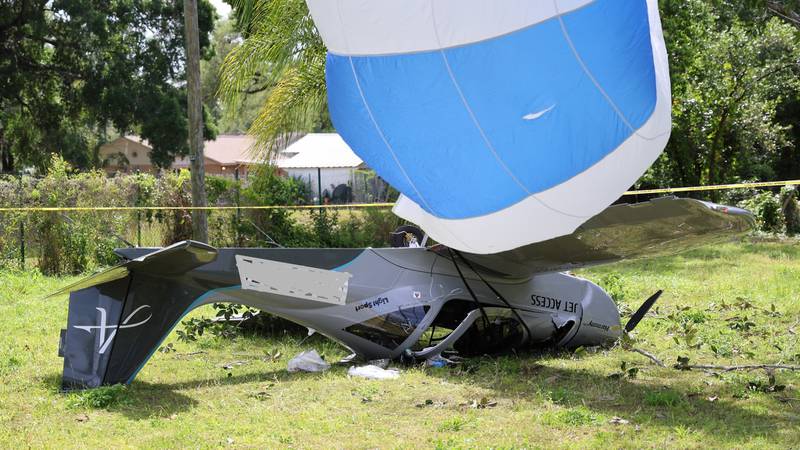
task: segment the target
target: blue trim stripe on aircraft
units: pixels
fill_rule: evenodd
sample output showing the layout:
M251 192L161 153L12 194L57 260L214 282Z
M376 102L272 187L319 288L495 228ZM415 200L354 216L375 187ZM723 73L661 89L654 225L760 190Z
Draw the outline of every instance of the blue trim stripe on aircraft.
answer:
M214 289L207 292L196 299L190 304L176 321L172 325L169 329L161 338L157 344L155 345L147 356L136 369L126 382L126 384L130 384L153 355L157 349L161 346L163 342L186 315L194 309L202 305L211 297L217 294L227 292L241 290L241 286L239 285Z

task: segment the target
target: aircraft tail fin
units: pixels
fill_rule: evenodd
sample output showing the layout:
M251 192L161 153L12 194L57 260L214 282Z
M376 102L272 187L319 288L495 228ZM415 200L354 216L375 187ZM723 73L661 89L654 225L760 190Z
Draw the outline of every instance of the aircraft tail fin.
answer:
M67 329L62 330L59 353L64 359L62 388L67 390L95 387L102 385L130 382L177 322L209 289L207 283L200 284L186 274L193 269L215 260L218 251L208 245L192 241L185 241L130 261L77 283L65 289L72 291L70 295Z

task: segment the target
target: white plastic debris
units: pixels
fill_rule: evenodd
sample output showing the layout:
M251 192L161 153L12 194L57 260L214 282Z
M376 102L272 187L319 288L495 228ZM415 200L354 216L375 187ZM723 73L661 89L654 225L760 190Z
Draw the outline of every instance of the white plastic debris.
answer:
M330 364L320 357L316 350L311 350L302 352L289 361L287 369L290 372L296 372L300 371L307 372L322 372L327 370L330 368Z
M367 365L358 367L353 366L348 369L348 375L353 376L376 380L393 379L399 378L399 371L395 369L386 369L373 365Z
M389 365L391 361L390 359L386 358L384 359L380 359L372 360L368 361L369 365L371 365L379 367L383 369L386 369Z

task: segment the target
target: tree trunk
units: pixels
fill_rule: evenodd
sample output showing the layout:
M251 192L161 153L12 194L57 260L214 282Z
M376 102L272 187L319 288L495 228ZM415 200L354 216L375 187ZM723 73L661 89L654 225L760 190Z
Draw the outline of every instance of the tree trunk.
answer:
M192 190L192 206L197 207L207 207L207 199L204 187L204 169L202 100L199 58L199 38L197 0L184 0L186 55L187 86L191 172ZM193 239L203 242L208 242L207 223L207 211L194 209L192 214Z
M719 147L723 144L722 135L726 132L728 115L731 107L726 107L723 111L717 126L717 129L711 144L709 159L708 177L707 184L712 185L718 184L718 166L720 162L718 161L721 151ZM718 191L714 190L710 192L711 201L717 202L719 195Z

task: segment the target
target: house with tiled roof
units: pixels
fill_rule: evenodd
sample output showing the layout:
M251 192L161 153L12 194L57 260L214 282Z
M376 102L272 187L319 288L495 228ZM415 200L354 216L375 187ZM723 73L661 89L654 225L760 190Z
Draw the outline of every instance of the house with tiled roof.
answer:
M218 135L216 139L204 142L205 174L218 175L233 175L238 168L240 177L246 177L251 168L259 164L261 160L252 150L254 141L252 137L244 135ZM151 164L150 155L151 147L147 141L135 135L123 135L101 146L99 152L104 169L109 173L138 171L147 172L156 172L155 167ZM189 156L177 156L172 164L171 169L188 169L190 165Z

